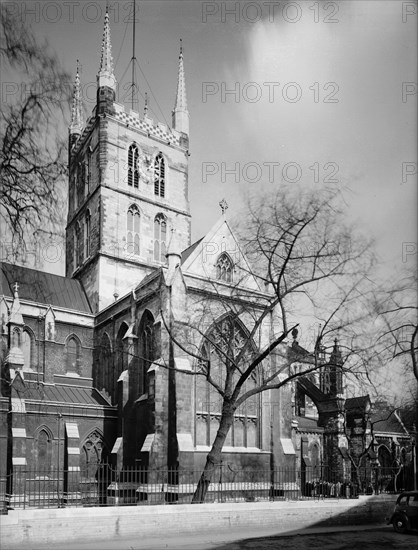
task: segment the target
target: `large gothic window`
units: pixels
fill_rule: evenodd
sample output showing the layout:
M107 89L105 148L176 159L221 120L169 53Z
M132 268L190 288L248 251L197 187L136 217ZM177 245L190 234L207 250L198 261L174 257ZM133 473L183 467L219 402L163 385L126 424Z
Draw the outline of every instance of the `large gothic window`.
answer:
M230 318L226 318L216 324L206 336L199 355L203 358L196 366L197 372L204 373L195 375L196 409L196 444L210 446L213 442L219 427L223 400L221 396L214 386L207 381L205 374L209 370L212 380L223 389L225 384L227 369L231 370L233 381L237 381L239 373L231 364L247 342L248 338L241 324ZM225 446L246 447L259 447L259 398L257 394L246 400L237 410L234 416L234 421L225 441ZM245 383L241 395L257 386L256 373L254 373ZM244 358L240 363L241 370L250 359L255 348L252 344L250 352L244 352ZM231 360L228 368L228 356Z
M165 262L167 230L167 225L165 216L163 214L159 214L155 217L154 224L154 259L159 262Z
M132 205L129 209L127 215L127 250L128 254L133 255L140 255L140 213L139 209L136 205Z
M139 359L140 357L139 366L139 388L138 386L139 396L147 392L147 387L146 383L148 370L152 363L155 359L157 350L155 329L154 324L154 317L147 309L143 314L139 328Z
M165 161L161 152L155 157L154 168L154 194L161 197L165 197L166 177L166 170Z
M67 372L75 372L80 374L80 359L81 361L80 345L78 341L75 337L70 337L66 343L65 349L66 369Z
M137 188L139 187L139 171L138 167L139 159L139 150L137 145L134 143L129 146L128 152L128 185Z
M227 282L228 283L232 282L233 278L233 263L231 259L228 254L224 253L219 256L219 257L216 263L216 278L221 281Z

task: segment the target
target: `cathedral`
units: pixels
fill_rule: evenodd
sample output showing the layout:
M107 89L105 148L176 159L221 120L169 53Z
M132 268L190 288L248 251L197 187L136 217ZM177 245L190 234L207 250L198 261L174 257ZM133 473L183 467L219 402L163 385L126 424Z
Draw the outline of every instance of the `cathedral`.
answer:
M224 211L205 237L191 244L191 216L188 196L189 124L183 53L180 47L177 85L171 128L149 117L146 106L142 116L116 102L117 85L113 66L109 20L106 14L98 75L96 104L88 120L83 122L80 75L76 70L68 148L68 214L66 226L66 277L6 263L2 263L0 299L2 372L0 404L0 429L1 447L0 482L3 487L9 474L20 469L46 476L54 470L77 472L81 479L94 479L99 464L107 460L116 468L139 467L154 470L175 468L201 470L219 425L221 403L213 395L205 380L193 375L197 359L172 340L169 322L184 326L191 317L202 333L210 328L205 317L205 306L222 316L238 280L247 311L256 310L269 293L257 280ZM329 357L324 352L322 373L248 400L237 411L223 450L223 461L232 468L262 470L271 468L318 469L325 464L348 471L347 442L342 422L344 407L358 435L365 428L362 423L370 403L367 397L345 399L341 370L342 359L337 340ZM389 451L399 453L408 436L399 424L397 437L391 425ZM271 327L267 321L260 326L254 346L264 347L269 341ZM199 351L203 344L184 334L185 341ZM299 349L296 332L288 348ZM245 318L239 330L245 331Z

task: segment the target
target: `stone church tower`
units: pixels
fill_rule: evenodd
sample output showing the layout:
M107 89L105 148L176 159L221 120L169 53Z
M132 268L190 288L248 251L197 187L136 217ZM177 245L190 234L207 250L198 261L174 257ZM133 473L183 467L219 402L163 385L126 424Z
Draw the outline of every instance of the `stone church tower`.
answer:
M76 278L82 282L94 312L98 312L129 291L143 278L165 262L166 247L171 230L175 229L179 248L184 251L190 244L190 213L188 197L189 116L187 105L182 47L180 51L177 91L172 117L173 128L149 118L146 105L142 116L132 110L128 112L125 107L117 102L118 85L114 73L108 12L106 13L99 71L97 75L97 102L89 118L83 128L79 70L77 70L74 88L71 125L69 129L69 203L66 233L66 276Z

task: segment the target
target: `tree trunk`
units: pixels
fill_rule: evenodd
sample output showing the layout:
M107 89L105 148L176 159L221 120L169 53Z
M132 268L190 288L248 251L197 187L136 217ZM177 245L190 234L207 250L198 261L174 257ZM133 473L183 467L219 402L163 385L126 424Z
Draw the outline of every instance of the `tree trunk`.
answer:
M206 463L201 475L195 492L192 499L192 504L201 503L205 502L206 495L216 466L220 464L222 450L225 440L232 425L234 414L234 408L229 404L224 403L219 427L211 449L207 456Z
M360 466L358 465L353 465L355 470L355 479L358 487L358 491L361 492L363 492L363 488L361 483L360 472Z

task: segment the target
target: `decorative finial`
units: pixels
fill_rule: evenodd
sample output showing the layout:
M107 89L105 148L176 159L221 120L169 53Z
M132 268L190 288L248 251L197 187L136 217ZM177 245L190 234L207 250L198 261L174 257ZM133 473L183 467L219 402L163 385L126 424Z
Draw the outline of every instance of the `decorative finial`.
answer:
M116 89L116 81L113 69L113 62L110 31L108 7L107 7L105 16L101 52L100 68L98 75L98 87L102 87L106 86L114 90Z
M172 114L172 124L173 128L188 135L189 133L189 116L187 104L185 77L183 54L183 44L181 39L180 42L179 64L178 73L178 77L177 90L175 104Z
M73 89L72 108L71 115L70 134L81 134L83 123L82 112L81 97L80 74L80 64L79 59L77 59L76 70L76 74Z
M224 197L219 203L219 205L221 208L222 215L224 216L226 211L228 208L228 204L225 199Z
M13 289L14 299L10 310L8 322L17 325L24 325L23 318L21 312L18 290L19 290L19 286L18 282L14 282Z

